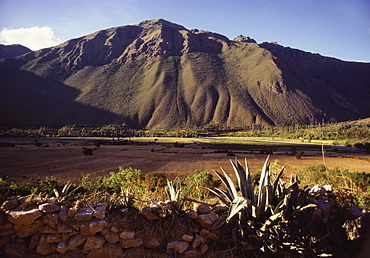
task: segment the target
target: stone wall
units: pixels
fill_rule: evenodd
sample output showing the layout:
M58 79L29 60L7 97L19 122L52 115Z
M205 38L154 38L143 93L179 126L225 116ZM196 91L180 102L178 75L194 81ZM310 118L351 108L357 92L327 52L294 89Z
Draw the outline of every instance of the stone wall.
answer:
M225 211L224 207L213 210L205 203L197 205L195 209L181 215L165 213L164 207L156 203L137 212L137 216L134 222L126 223L119 223L125 215L131 216L128 208L117 210L113 213L107 210L108 203L98 203L94 205L88 205L78 202L67 206L58 204L52 199L42 200L36 196L28 196L24 197L14 197L5 201L0 208L0 243L2 254L11 257L44 256L57 254L63 257L136 257L149 256L150 253L156 253L165 257L179 254L183 257L198 257L207 253L210 244L220 239L219 231L210 229L211 225L218 217L217 213L221 213ZM180 227L176 222L171 222L173 228L162 231L174 233L164 236L158 231L150 235L145 231L145 227L153 227L167 225L159 222L171 216L178 216L183 222ZM142 224L140 232L132 230L135 221ZM173 236L172 240L169 235Z

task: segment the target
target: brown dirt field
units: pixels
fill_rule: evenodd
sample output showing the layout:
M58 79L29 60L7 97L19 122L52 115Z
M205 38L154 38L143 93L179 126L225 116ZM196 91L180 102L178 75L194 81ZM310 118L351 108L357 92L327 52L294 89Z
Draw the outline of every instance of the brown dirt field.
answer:
M94 156L83 156L82 147L92 148L95 146L87 146L85 141L70 141L64 146L60 145L61 141L48 142L50 147L37 147L30 142L18 144L14 147L0 147L0 177L7 177L8 182L22 183L30 179L44 178L50 176L66 181L77 182L81 175L88 174L96 176L118 171L118 167L140 169L145 174L149 172L165 172L170 180L178 176L183 177L197 171L208 171L219 170L220 166L228 172L233 173L229 160L236 158L244 163L244 158L247 158L252 173L261 169L266 158L267 154L255 154L237 153L233 156L229 156L225 153L215 153L210 149L200 149L199 146L193 145L186 148L169 148L164 144L157 143L153 145L101 145L100 149L94 151ZM325 161L328 168L338 167L352 171L366 172L370 173L370 160L369 156L347 153L340 156L350 156L354 158L332 157L326 157ZM287 164L286 175L300 171L310 165L324 164L319 150L311 150L304 153L313 154L317 156L304 156L299 160L292 156L280 155L271 155L270 161L279 160L280 165Z

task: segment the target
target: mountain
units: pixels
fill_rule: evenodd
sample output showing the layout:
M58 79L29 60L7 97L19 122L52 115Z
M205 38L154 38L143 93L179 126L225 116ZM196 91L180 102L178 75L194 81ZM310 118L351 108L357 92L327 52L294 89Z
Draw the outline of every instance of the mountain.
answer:
M31 51L30 49L22 45L16 44L10 45L6 45L0 44L0 59L3 58L18 57L16 56L22 55L26 53Z
M100 124L113 123L144 127L166 128L217 125L234 127L249 124L281 125L306 124L327 121L342 121L370 117L370 64L344 61L281 46L275 43L257 43L254 39L241 35L232 40L222 35L208 31L187 28L162 19L142 21L138 24L107 29L74 39L57 46L27 53L16 58L0 60L1 91L0 102L0 120L2 125L53 124Z

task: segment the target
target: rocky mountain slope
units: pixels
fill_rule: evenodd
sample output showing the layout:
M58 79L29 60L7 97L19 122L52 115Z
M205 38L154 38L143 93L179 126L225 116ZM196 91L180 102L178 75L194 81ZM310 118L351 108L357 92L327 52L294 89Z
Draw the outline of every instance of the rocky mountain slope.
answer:
M281 125L311 123L326 121L342 121L370 116L370 64L349 62L288 48L272 43L257 44L255 40L245 36L239 36L233 40L216 33L196 29L190 30L162 19L144 21L138 24L102 30L84 37L73 39L54 47L31 52L13 59L0 60L1 91L0 104L0 124L82 124L125 123L132 126L167 128L201 126L205 125L238 126L254 123L259 124Z
M0 44L0 58L6 58L15 57L19 56L31 51L30 49L22 45L16 44L10 45L6 45Z

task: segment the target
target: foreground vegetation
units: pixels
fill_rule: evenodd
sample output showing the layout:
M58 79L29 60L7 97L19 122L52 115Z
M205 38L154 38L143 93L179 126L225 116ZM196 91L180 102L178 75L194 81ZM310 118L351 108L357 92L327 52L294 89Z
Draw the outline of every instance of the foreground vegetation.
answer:
M252 255L275 256L288 255L292 257L303 255L312 257L318 255L336 255L353 250L352 242L347 240L358 227L348 223L358 216L353 214L353 205L366 210L370 210L370 173L352 173L338 169L329 170L323 165L309 167L299 173L298 177L284 178L284 167L279 167L277 161L270 165L267 159L260 173L251 173L246 163L245 169L238 161L231 162L236 177L230 177L226 171L214 172L220 178L216 181L211 173L198 171L184 178L177 178L174 182L168 181L164 173L151 173L144 175L140 170L129 168L122 168L116 173L112 172L105 176L92 177L88 175L82 176L79 184L63 183L54 178L50 177L23 185L10 184L0 179L0 191L2 202L7 196L37 194L42 199L53 199L56 204L71 205L76 202L83 202L86 206L107 201L110 210L125 208L140 209L154 204L165 209L164 216L174 216L180 219L187 211L192 210L192 202L207 202L214 208L221 202L226 212L213 222L211 229L216 230L226 227L229 231L225 234L233 245L232 254L238 256ZM310 183L302 188L299 187L299 180ZM355 213L364 214L356 208ZM219 197L219 201L215 201L215 197ZM230 248L230 243L225 247Z

